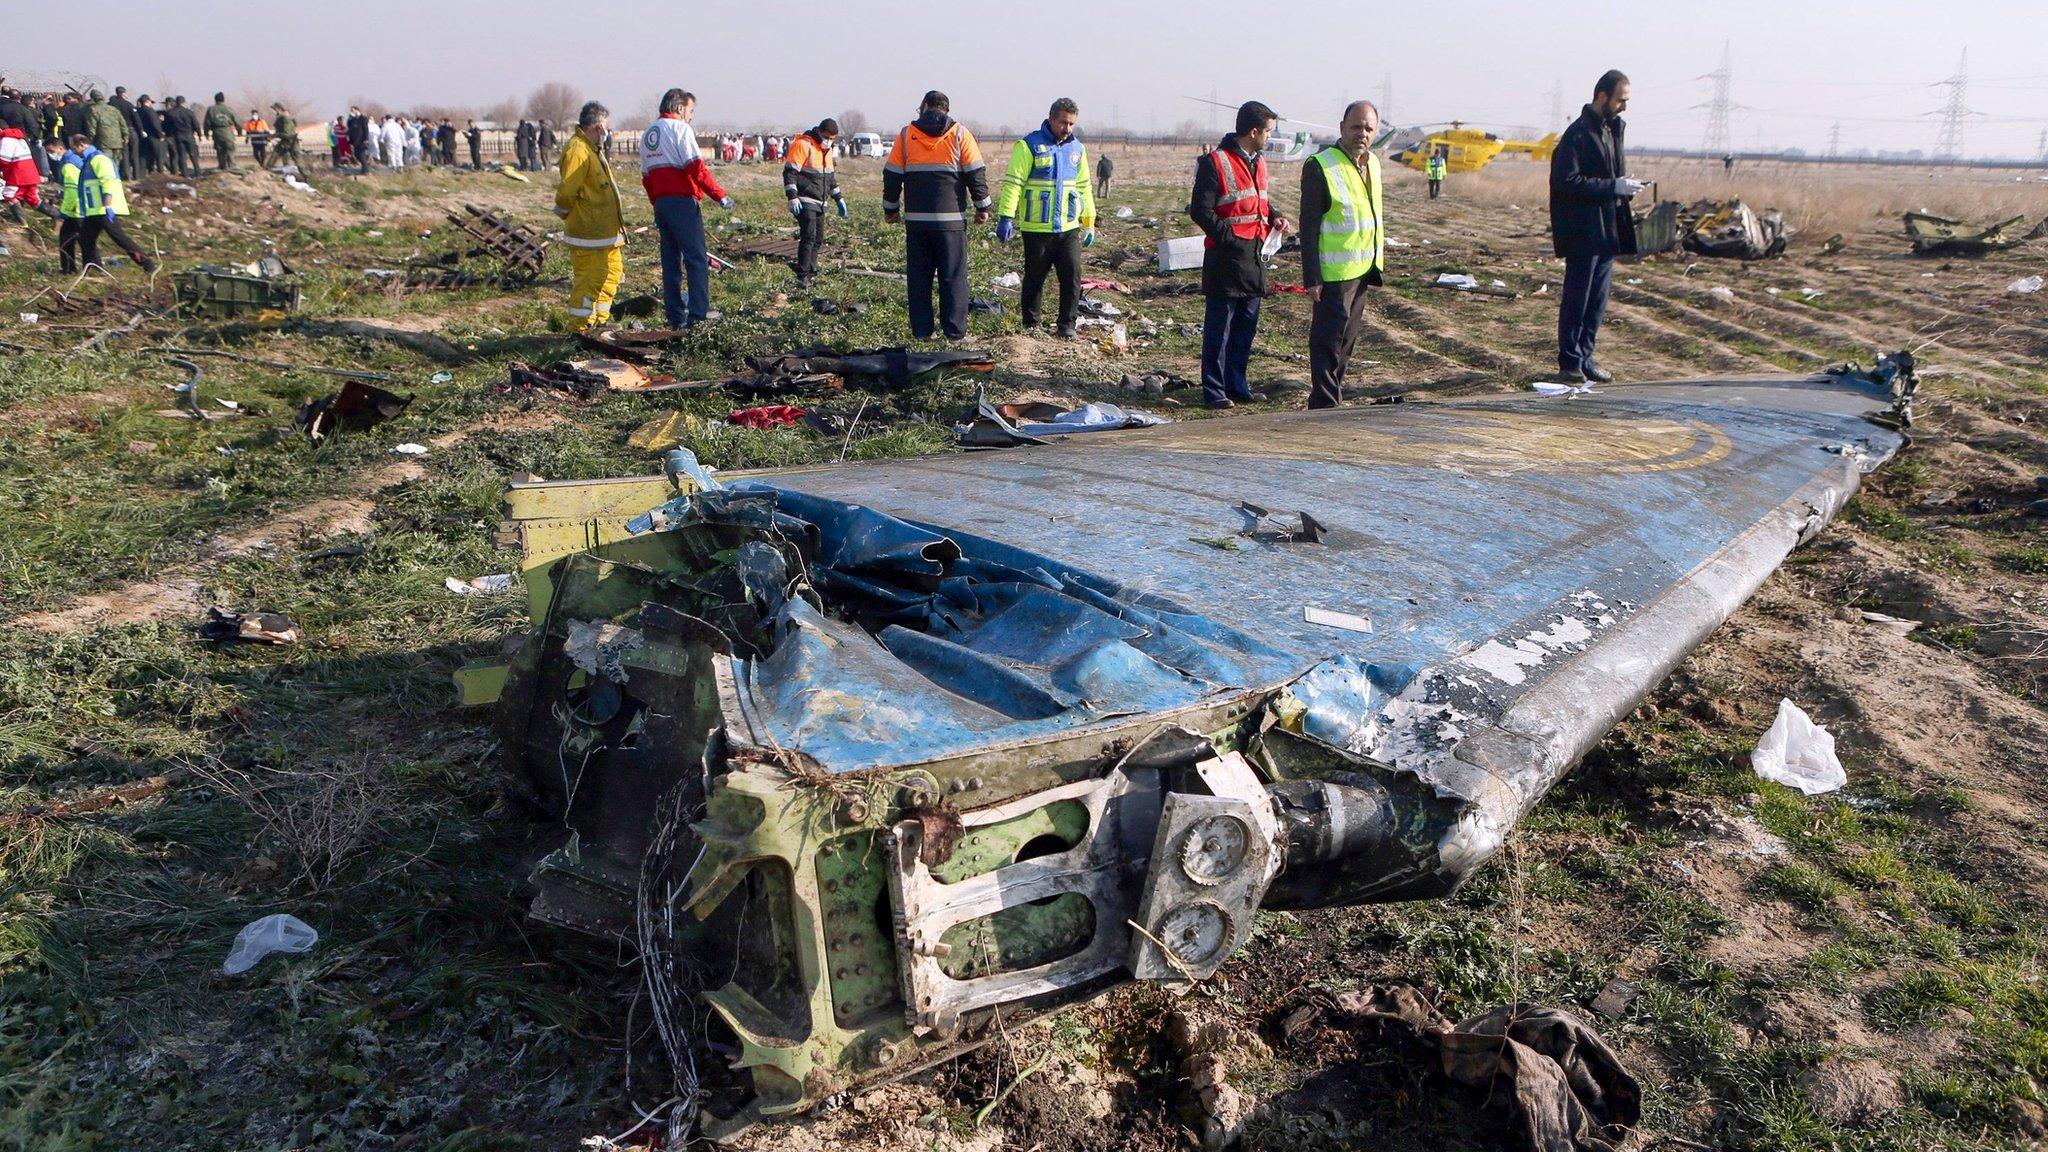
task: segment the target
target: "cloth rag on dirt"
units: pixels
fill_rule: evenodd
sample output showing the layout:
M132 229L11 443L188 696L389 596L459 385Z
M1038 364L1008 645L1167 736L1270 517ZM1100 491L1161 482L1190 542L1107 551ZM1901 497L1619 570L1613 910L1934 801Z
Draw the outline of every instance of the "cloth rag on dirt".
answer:
M1492 1091L1503 1078L1513 1090L1506 1098L1512 1124L1523 1148L1536 1152L1617 1152L1633 1134L1641 1115L1641 1087L1588 1022L1564 1010L1525 1004L1501 1005L1454 1025L1411 986L1383 986L1336 997L1335 1011L1357 1025L1373 1023L1407 1029L1418 1041L1437 1050L1444 1074L1463 1084ZM1489 1091L1490 1100L1504 1095Z
M762 430L793 425L802 420L806 413L805 409L789 405L767 405L732 411L727 419L730 423L738 426Z

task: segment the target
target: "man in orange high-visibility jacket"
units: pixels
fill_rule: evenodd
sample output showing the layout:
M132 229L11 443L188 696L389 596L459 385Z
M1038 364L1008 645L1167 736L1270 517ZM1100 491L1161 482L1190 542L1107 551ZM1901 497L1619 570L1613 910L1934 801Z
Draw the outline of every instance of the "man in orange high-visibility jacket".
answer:
M950 118L950 100L943 92L929 91L922 100L918 119L899 132L884 165L883 205L886 221L905 225L909 318L913 336L920 340L932 339L936 328L953 341L965 338L969 307L966 237L967 215L971 207L976 223L986 222L992 205L984 160L972 132ZM936 278L940 314L935 322L931 292Z
M784 153L783 179L791 213L799 223L799 247L794 267L799 287L807 286L817 273L817 256L823 240L826 203L830 199L842 219L848 215L847 205L838 185L833 154L840 127L835 119L826 118L815 127L794 137Z

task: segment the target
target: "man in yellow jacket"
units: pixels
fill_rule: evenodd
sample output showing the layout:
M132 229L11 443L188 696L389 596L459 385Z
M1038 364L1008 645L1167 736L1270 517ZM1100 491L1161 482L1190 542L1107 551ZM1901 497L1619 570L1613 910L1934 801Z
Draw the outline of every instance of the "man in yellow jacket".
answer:
M1043 126L1015 143L998 202L998 240L1007 243L1020 229L1024 237L1024 268L1021 287L1021 321L1026 330L1038 326L1043 285L1048 269L1057 273L1060 297L1057 334L1064 339L1076 336L1081 250L1094 240L1095 203L1085 147L1076 133L1078 105L1064 96L1053 103Z
M609 111L595 100L582 105L577 129L559 156L559 181L554 212L565 221L564 243L571 249L572 283L567 311L572 327L585 332L609 322L611 305L622 279L624 232L619 192L603 146L609 124Z

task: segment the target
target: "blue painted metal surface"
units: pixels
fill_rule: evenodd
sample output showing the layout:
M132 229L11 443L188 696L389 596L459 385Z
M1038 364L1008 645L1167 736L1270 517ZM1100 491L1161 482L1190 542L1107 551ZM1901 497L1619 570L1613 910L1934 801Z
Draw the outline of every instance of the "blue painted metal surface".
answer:
M1152 663L1104 664L1084 686L1029 653L1091 643L1077 618L1027 611L1031 624L1001 641L967 639L967 652L933 651L958 635L882 638L899 657L937 671L909 682L875 673L876 653L860 657L861 675L826 686L890 711L886 734L842 699L842 735L820 714L783 727L827 764L908 763L959 750L964 740L1003 740L1233 689L1270 688L1338 656L1413 673L1543 629L1574 602L1602 604L1584 627L1616 622L1660 596L1815 480L1889 457L1901 437L1862 418L1890 400L1852 382L1823 379L1642 385L1566 399L1527 395L1198 421L1040 447L765 474L737 487L786 493L785 508L807 519L842 501L907 519L955 542L973 560L1032 575L1043 588L1082 587L1114 609L1160 612L1225 638L1229 671L1167 687ZM1323 544L1240 544L1233 552L1195 541L1233 535L1248 522L1236 505L1246 500L1277 511L1307 511L1332 530ZM1025 668L1004 724L958 716L942 687L976 677L988 656ZM1512 658L1486 685L1496 709L1535 685L1547 669L1519 667ZM1308 622L1309 607L1369 619L1371 634ZM759 668L753 683L796 670ZM806 664L808 677L841 671Z

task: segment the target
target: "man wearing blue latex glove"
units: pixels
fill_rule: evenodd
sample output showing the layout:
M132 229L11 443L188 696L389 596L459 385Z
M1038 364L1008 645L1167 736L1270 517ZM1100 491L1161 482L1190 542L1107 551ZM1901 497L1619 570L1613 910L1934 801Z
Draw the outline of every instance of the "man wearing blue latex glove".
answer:
M847 205L838 186L833 152L840 131L836 120L827 117L815 127L795 137L790 143L784 156L783 179L790 209L799 225L799 241L797 257L793 265L799 287L806 287L817 274L817 258L824 236L824 218L826 199L834 201L840 217L847 217Z
M1076 131L1079 109L1074 101L1064 97L1054 102L1042 127L1015 143L998 202L998 239L1005 242L1021 230L1025 242L1021 308L1023 326L1028 329L1038 326L1042 291L1048 269L1057 273L1060 293L1057 332L1062 339L1075 336L1079 308L1080 250L1092 242L1096 206L1085 148Z

